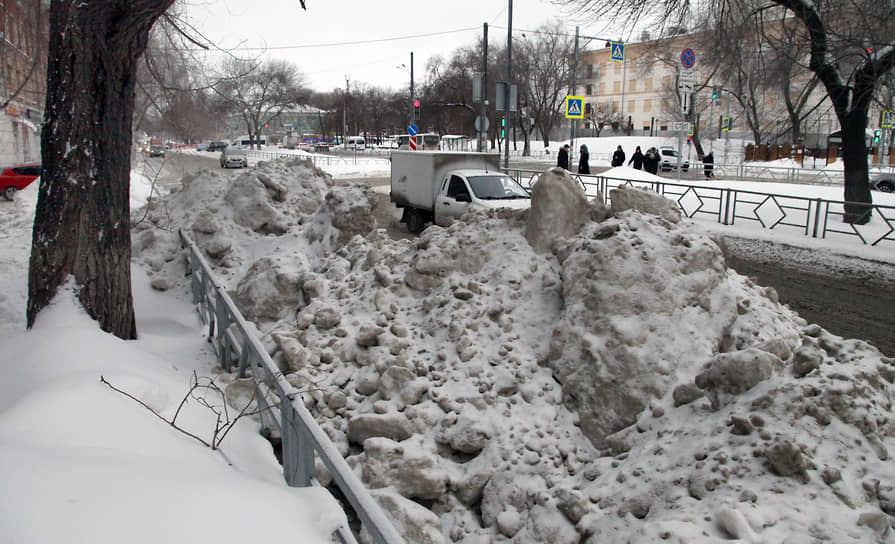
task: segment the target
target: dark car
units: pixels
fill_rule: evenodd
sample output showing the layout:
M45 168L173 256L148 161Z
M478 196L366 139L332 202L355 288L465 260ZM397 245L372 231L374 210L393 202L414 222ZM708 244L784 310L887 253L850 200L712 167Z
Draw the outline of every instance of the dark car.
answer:
M210 152L218 151L222 151L229 147L227 143L220 141L213 141L208 143L206 150Z
M315 144L314 145L315 151L318 152L326 152L330 151L330 144L329 144L325 142L319 142Z
M41 175L41 165L38 163L32 163L4 168L0 173L0 192L6 200L12 201L16 192L26 187Z
M883 174L871 180L870 184L872 189L890 193L895 192L895 174L889 173L891 174Z

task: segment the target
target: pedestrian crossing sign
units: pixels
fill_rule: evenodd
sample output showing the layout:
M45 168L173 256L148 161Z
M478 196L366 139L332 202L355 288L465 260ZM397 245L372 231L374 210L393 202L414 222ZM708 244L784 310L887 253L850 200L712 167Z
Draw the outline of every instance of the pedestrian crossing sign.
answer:
M612 42L611 45L611 60L616 61L624 61L624 43Z
M584 97L580 96L566 96L566 110L565 117L572 119L584 119Z
M722 131L729 131L730 129L730 118L726 116L722 118Z
M895 111L883 111L882 119L881 121L880 128L891 128L895 127Z

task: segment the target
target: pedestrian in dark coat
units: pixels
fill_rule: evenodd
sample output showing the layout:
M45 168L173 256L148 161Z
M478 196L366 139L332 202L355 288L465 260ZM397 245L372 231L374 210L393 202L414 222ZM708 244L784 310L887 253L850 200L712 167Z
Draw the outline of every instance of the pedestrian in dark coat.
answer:
M613 155L611 163L611 166L615 167L624 165L625 158L625 154L620 145L619 145Z
M581 145L579 154L580 154L578 169L578 174L590 174L589 161L589 153L588 149L586 145Z
M628 165L633 165L633 169L634 168L638 170L642 169L644 160L644 156L641 150L640 146L637 146L635 151L628 163Z
M567 143L560 148L558 153L558 157L557 166L566 170L569 170L569 151L570 147Z
M660 158L658 151L655 147L650 147L644 157L644 169L648 172L653 174L657 174Z
M713 177L713 166L714 160L712 151L703 157L704 169L705 177L708 179Z

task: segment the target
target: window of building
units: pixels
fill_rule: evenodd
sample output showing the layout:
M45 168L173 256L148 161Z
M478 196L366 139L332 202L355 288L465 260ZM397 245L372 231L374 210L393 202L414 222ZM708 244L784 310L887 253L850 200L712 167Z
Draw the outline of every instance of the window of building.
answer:
M645 112L649 112L651 111L651 107L652 101L651 99L645 99L643 103L643 111Z
M613 93L620 93L621 87L621 83L620 81L616 81L614 82L613 83Z
M621 62L615 61L614 72L617 74L622 72L623 63Z
M670 88L671 84L671 76L667 75L663 77L663 87L668 88Z
M599 93L600 95L604 95L605 93L605 82L601 82L599 85Z
M651 91L653 82L652 83L652 78L646 78L644 81L644 90L647 91Z
M592 95L593 93L593 84L587 84L586 87L586 94L588 95Z
M636 111L636 101L632 100L630 100L628 104L627 112L632 113Z
M586 102L585 105L585 115L591 115L593 112L593 104L591 103Z
M668 128L667 124L664 124L660 126L660 130L663 131L667 131L668 129Z
M637 90L637 80L635 79L631 79L630 81L629 79L628 89L633 92Z
M594 76L594 72L595 72L593 64L589 64L587 67L587 73L586 77L592 79Z

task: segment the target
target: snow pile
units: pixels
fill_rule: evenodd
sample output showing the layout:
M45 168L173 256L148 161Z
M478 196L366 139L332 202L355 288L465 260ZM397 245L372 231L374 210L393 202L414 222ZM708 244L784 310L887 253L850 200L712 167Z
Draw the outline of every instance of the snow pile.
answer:
M304 391L305 404L411 542L716 542L727 538L750 542L863 542L893 539L889 515L895 515L895 470L887 460L892 443L891 407L895 364L863 341L843 340L807 323L777 301L776 294L727 269L722 249L691 222L682 222L665 200L635 187L612 191L613 210L573 197L539 198L538 192L555 196L573 183L565 174L551 169L537 182L531 211L491 210L443 228L432 226L415 239L392 240L378 220L384 197L357 185L334 185L328 176L301 162L272 162L236 176L205 171L184 181L184 190L158 201L135 233L134 257L148 265L156 289L187 289L173 225L183 225L207 255L289 380Z

